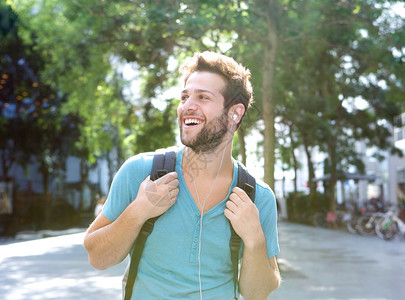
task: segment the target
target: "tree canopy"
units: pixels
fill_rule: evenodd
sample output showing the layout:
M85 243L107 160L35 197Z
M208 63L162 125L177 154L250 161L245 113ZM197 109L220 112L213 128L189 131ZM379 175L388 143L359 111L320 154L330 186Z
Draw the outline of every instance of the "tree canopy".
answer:
M79 136L74 145L76 155L82 157L89 167L113 149L117 150L117 165L131 154L173 144L175 140L175 112L176 100L164 93L177 84L178 77L177 68L184 58L195 51L212 50L230 55L251 69L255 93L255 104L252 113L238 132L240 151L244 155L244 138L253 127L259 129L263 135L264 179L274 188L274 169L276 153L294 165L294 150L302 144L308 157L309 185L314 189L312 182L314 175L311 156L314 149L327 154L329 171L333 175L352 166L362 170L361 155L354 146L353 141L362 140L370 147L398 152L391 144L389 130L395 116L403 110L405 48L404 44L403 17L395 13L395 7L403 7L402 1L366 0L347 1L343 0L281 0L173 1L35 0L8 0L13 12L20 20L18 40L41 57L40 80L66 99L60 107L61 114L77 116ZM129 64L135 67L138 77L139 87L135 93L127 93L130 87L122 71ZM281 148L292 149L281 154ZM284 136L279 141L275 136Z

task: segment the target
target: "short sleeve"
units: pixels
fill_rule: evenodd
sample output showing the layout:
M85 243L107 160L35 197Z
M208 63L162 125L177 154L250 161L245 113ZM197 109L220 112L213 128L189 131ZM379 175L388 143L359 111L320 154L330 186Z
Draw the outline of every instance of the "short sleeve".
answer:
M266 238L266 243L267 247L268 259L276 255L280 252L278 240L277 217L277 206L275 196L272 190L266 185L262 183L256 183L256 196L255 203L259 211L261 224Z
M107 200L103 208L103 212L106 218L113 222L137 196L140 185L151 172L153 156L147 155L136 155L125 162L116 174L112 182L109 192Z

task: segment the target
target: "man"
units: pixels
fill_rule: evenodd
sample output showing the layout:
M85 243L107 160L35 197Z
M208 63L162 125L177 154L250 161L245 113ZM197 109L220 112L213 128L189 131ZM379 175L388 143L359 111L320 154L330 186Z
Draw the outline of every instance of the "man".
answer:
M181 140L185 147L177 151L175 172L170 173L153 182L149 178L152 166L153 154L140 154L128 160L120 169L114 179L103 211L90 226L85 236L84 245L88 252L90 264L99 269L105 269L122 261L129 253L144 222L150 218L161 215L156 222L152 233L147 239L133 288L132 299L234 299L234 285L229 246L230 232L230 223L243 242L239 289L245 299L264 299L280 285L280 277L275 255L279 252L276 223L277 217L275 197L269 187L262 183L256 183L255 204L251 201L245 192L237 186L237 164L232 158L232 138L252 100L252 90L249 79L250 72L231 58L211 52L197 53L181 68L185 76L184 87L178 109L178 118Z

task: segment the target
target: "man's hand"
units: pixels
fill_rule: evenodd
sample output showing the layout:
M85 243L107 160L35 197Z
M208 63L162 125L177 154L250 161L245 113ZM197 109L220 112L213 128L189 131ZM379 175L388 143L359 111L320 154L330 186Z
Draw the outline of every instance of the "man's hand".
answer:
M178 178L177 180L178 174L175 172L171 172L158 179L154 181L150 180L150 175L141 183L138 195L135 201L143 202L143 209L142 213L144 217L145 221L150 218L158 216L162 214L166 211L176 202L179 191L178 187L179 183Z
M260 223L259 212L255 204L251 200L248 196L245 191L238 187L234 187L228 201L226 203L226 207L224 214L229 220L236 233L240 236L244 243L246 244L250 241L254 242L258 237L264 235Z
M240 275L239 280L239 286L241 295L246 299L267 299L269 294L277 288L280 284L280 274L275 257L268 258L268 255L265 235L261 226L259 212L256 206L242 189L235 187L232 192L226 204L226 208L224 212L225 216L229 219L233 228L243 241L244 245Z
M84 245L89 254L89 260L91 265L98 269L105 269L122 261L127 256L143 225L149 219L161 215L171 207L177 200L179 182L177 173L172 172L155 181L151 181L149 176L142 182L139 188L138 193L134 201L128 205L116 220L112 222L101 213L90 226L86 233Z

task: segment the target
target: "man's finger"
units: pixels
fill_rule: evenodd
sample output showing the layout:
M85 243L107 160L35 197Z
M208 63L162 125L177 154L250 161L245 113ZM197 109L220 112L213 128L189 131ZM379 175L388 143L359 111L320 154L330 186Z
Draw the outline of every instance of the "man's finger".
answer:
M249 197L244 190L238 187L234 187L236 188L233 188L232 192L236 194L241 200L241 201L245 202L250 201L250 198Z
M178 175L176 172L171 172L163 176L157 180L155 181L159 183L164 183L166 184L172 181L177 179Z
M173 190L169 190L169 197L172 197L170 198L176 197L178 193L178 189L171 189Z
M229 200L234 203L238 206L242 205L243 201L241 198L238 194L233 192L229 197Z
M174 179L174 180L168 183L169 189L176 188L179 186L179 181L176 179Z
M168 185L167 188L169 191L170 192L175 190L179 190L179 186L177 185Z
M232 201L227 201L226 204L227 209L228 209L232 212L234 213L237 209L237 205Z
M175 189L169 192L169 196L172 201L176 201L178 193L179 193L179 190L177 189Z

